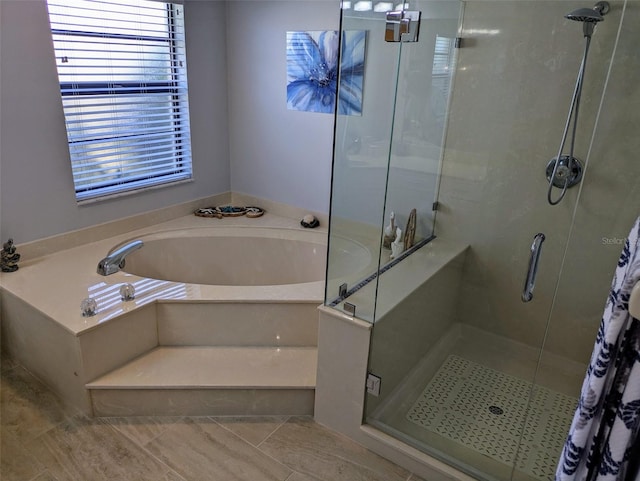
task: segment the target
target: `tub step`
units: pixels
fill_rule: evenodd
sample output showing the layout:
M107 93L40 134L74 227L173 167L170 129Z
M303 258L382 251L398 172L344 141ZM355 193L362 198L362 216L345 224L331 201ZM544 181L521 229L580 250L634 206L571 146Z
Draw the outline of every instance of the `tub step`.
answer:
M164 301L157 304L156 309L158 337L158 344L165 346L247 346L313 347L317 346L318 315L317 310L319 300L300 302L240 302L222 301L193 303Z
M313 414L313 409L316 377L317 349L312 347L164 347L160 346L86 385L90 392L95 416L190 415L232 415Z

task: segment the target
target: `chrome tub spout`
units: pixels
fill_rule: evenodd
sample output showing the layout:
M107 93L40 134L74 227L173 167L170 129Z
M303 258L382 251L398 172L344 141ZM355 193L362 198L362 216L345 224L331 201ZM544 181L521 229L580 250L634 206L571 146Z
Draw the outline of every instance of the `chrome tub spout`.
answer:
M142 247L143 243L140 239L129 243L112 252L106 257L99 262L97 269L97 273L104 276L108 276L117 272L124 268L125 262L125 258L132 252Z

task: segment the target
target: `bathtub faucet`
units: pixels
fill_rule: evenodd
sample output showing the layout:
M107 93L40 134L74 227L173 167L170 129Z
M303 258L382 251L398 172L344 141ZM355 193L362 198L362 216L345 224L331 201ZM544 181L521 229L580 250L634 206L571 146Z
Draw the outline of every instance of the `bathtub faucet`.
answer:
M99 262L97 269L97 273L101 275L106 276L113 274L124 268L125 262L125 258L132 252L142 247L144 243L140 240L136 240L125 245L113 252Z

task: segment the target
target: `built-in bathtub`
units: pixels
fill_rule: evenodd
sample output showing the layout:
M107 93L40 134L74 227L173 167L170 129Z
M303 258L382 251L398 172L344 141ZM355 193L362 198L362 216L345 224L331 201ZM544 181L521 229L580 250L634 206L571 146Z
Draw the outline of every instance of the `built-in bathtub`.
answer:
M327 229L303 229L296 220L267 214L260 219L212 219L188 216L38 257L25 256L19 270L2 278L2 341L7 351L44 381L66 401L93 415L138 414L253 414L238 406L259 407L256 412L276 414L281 405L283 414L312 413L315 384L315 351L317 344L317 309L324 297ZM220 349L227 360L229 348L253 350L250 357L236 351L232 354L248 359L270 352L266 361L255 361L257 367L279 362L270 371L283 375L285 366L309 367L310 377L299 376L290 385L284 382L287 400L279 404L262 378L243 393L233 385L217 396L210 393L203 370L196 370L197 380L189 372L170 378L170 369L162 369L172 390L164 409L152 396L165 386L155 386L152 379L136 394L135 387L118 384L112 374L149 354L179 353L189 350L203 356L203 348ZM137 238L145 242L142 248L128 255L124 269L107 277L95 272L99 260L113 250ZM361 269L372 259L365 247L344 238L345 270ZM98 301L96 316L82 317L79 301L90 296ZM120 300L119 288L129 282L137 288L134 301ZM182 383L197 396L187 393L177 394ZM201 390L193 391L200 384L206 385ZM113 397L106 394L115 386ZM209 366L223 365L215 360ZM113 398L122 395L130 401ZM363 260L354 266L354 258Z
M314 414L317 356L318 307L322 302L326 264L327 241L326 232L304 229L224 225L209 222L209 226L174 230L162 230L128 238L112 247L111 252L135 240L143 241L142 247L129 254L119 275L136 286L159 282L172 294L162 297L156 293L155 320L157 347L88 383L93 414L100 416L127 415L193 415ZM345 269L364 269L372 257L363 245L341 238ZM362 261L356 266L351 256ZM183 286L183 291L176 291L175 286Z
M159 232L135 238L144 242L143 247L127 256L123 271L142 277L177 282L208 285L235 286L290 285L324 281L326 258L326 237L312 231L285 229L244 227L208 227Z

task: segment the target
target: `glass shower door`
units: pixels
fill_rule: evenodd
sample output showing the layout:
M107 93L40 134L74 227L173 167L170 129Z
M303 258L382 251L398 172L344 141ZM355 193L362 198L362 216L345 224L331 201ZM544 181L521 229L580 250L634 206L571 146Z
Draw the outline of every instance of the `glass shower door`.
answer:
M387 270L433 238L439 171L442 158L448 99L450 95L455 53L454 47L460 7L456 1L424 1L420 6L422 10L412 9L411 15L422 14L422 21L414 21L412 29L420 28L417 42L395 42L384 38L392 22L386 17L391 4L364 2L352 5L343 1L342 31L366 30L367 39L362 116L337 114L336 118L328 266L325 303L334 307L356 313L356 317L373 322L375 315L378 274ZM396 7L409 9L409 3Z
M573 380L567 388L573 398L578 397L585 372L584 366L589 362L615 271L627 237L632 226L640 214L640 166L635 153L640 146L640 140L632 126L640 123L640 113L634 106L640 102L640 89L627 90L626 86L640 82L640 58L636 53L640 35L637 26L640 21L640 11L630 2L612 2L610 11L601 25L594 35L606 37L620 33L617 41L606 50L610 56L605 63L609 68L599 108L595 115L590 148L585 161L588 170L573 216L570 235L562 265L561 272L535 381L536 385L550 385L556 390L567 389L560 383L566 372ZM547 438L557 443L567 437L566 428L548 431ZM523 439L529 438L536 425L535 411L531 409ZM593 62L586 78L597 75L592 70L600 67ZM525 452L522 448L518 461L524 458ZM557 461L559 451L552 459Z
M380 392L369 392L364 421L481 480L551 480L573 413L586 366L588 345L593 343L601 315L592 304L603 307L615 262L614 255L604 255L600 239L621 236L619 223L624 217L623 230L632 226L628 208L622 216L611 216L603 230L590 216L596 203L605 212L608 204L629 202L628 191L610 192L600 180L589 185L590 163L596 147L607 150L606 134L614 137L621 146L620 158L633 141L609 128L599 138L596 125L602 98L606 107L599 112L613 117L623 107L614 103L607 111L608 96L602 97L624 4L616 2L593 36L592 52L582 98L581 119L577 130L576 155L586 162L583 185L569 190L559 206L548 205L545 166L556 153L582 52L582 29L563 15L581 5L557 1L465 2L449 110L446 114L446 132L440 170L433 241L379 277L369 364L370 374L380 380ZM543 232L534 296L528 303L522 300L534 239ZM394 187L391 155L385 219L402 191ZM399 119L397 108L391 145L401 142L408 123ZM399 71L408 70L406 45L403 44ZM411 83L411 77L399 75L398 93ZM588 310L579 302L568 301L589 292ZM625 182L637 189L637 168ZM632 32L629 26L627 48L633 47ZM417 1L409 7L419 9L428 2ZM612 174L602 170L597 177L608 179ZM621 78L628 76L620 60ZM623 103L622 93L614 96ZM599 169L607 169L600 159Z
M383 221L390 150L390 139L393 126L399 61L399 44L384 42L386 13L344 5L342 18L342 44L349 31L364 31L366 36L366 52L361 115L345 115L338 112L335 120L333 172L329 235L327 278L324 303L342 310L352 305L358 318L372 322L374 317L376 276L381 264L380 254L383 242L381 227Z

